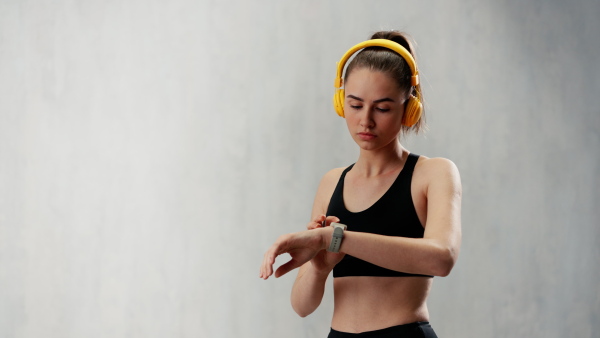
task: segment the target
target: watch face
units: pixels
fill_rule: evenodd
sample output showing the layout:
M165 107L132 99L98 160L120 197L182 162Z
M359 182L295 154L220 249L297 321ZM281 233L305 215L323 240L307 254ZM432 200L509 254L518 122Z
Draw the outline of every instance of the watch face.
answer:
M344 230L348 229L346 228L348 227L344 224L338 223L331 223L331 226L334 226L336 228L342 228Z

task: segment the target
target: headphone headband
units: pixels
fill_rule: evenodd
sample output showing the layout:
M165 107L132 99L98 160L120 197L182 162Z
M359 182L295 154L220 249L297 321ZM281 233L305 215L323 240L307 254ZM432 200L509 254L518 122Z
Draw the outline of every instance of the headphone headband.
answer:
M358 44L349 49L343 56L337 65L336 77L334 81L334 87L340 89L343 84L342 75L344 67L349 58L357 51L369 47L384 47L396 52L402 56L406 61L412 73L411 82L411 86L418 86L419 82L418 71L416 63L410 52L405 48L399 44L391 40L385 39L371 39Z

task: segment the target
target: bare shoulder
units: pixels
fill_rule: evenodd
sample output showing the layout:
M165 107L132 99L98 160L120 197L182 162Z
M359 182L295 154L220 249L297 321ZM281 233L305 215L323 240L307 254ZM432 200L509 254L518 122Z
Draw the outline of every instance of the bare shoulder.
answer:
M445 158L438 157L434 158L429 158L424 156L420 156L415 168L417 170L421 170L428 173L436 173L438 174L444 172L453 172L458 174L458 169L454 163L450 160Z
M335 188L343 172L347 168L343 167L335 168L327 172L322 178L318 189L318 193L322 192L331 194Z
M328 207L329 201L341 176L343 172L346 168L342 167L340 168L336 168L329 171L323 176L320 182L315 198L313 208L312 216L323 214L325 214Z
M332 169L325 174L322 179L321 181L322 185L323 183L328 184L332 184L332 183L336 184L346 167L339 167L341 168L336 168Z
M430 184L432 183L443 184L451 186L454 190L461 191L460 175L457 166L449 159L439 157L435 158L429 158L421 155L415 167L415 175L418 175L420 179Z

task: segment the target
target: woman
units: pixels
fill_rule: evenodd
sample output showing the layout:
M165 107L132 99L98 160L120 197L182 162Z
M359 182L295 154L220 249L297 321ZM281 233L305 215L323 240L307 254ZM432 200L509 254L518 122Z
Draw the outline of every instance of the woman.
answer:
M400 137L411 131L417 132L424 127L417 67L412 56L412 46L401 32L376 32L370 40L356 46L344 55L339 65L336 86L341 87L341 74L346 60L357 50L362 49L347 67L344 80L344 88L337 91L334 101L339 115L345 117L349 132L361 151L356 163L346 168L332 169L322 178L314 202L311 221L305 231L281 236L266 253L260 271L260 278L267 279L273 272L273 265L278 254L289 253L292 258L275 272L276 278L300 266L292 292L291 302L295 311L304 318L317 308L323 297L325 281L332 270L334 279L334 310L329 337L351 337L358 333L363 337L437 337L430 325L426 300L432 284L432 276L448 276L457 259L461 240L460 218L461 186L458 170L451 161L441 158L429 158L412 154L400 144Z

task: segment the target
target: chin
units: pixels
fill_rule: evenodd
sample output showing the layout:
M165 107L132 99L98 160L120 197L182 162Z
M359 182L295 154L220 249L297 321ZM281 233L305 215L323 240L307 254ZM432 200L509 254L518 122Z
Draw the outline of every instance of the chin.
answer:
M390 145L390 143L392 143L397 140L395 139L394 138L391 142L385 143L380 141L382 140L377 140L365 141L360 139L356 139L355 141L360 148L364 150L375 150L383 148Z
M380 145L372 142L359 141L361 142L357 142L357 144L361 149L366 150L372 150L380 148Z

